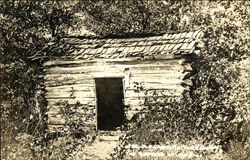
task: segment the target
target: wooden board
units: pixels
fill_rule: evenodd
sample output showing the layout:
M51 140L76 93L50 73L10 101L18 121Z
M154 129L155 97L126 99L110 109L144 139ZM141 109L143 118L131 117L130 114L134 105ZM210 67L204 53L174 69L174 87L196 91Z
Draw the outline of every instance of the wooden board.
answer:
M79 101L81 104L88 105L95 105L95 101L94 103L95 99L93 98L87 98L89 99L83 98L64 98L60 97L60 98L47 99L48 103L49 106L53 105L59 102L66 101L70 104L75 104Z
M164 61L160 62L143 63L127 64L117 64L113 65L103 64L98 64L87 66L66 67L55 67L49 68L45 70L46 74L87 74L95 72L123 72L125 68L132 68L136 70L141 70L157 68L165 70L178 70L176 71L183 70L183 69L182 65L178 64L171 64L167 62Z
M54 67L52 66L57 66L64 65L62 66L69 65L67 66L74 65L81 65L87 63L100 63L117 62L122 62L140 61L144 61L151 60L149 61L158 60L163 60L167 61L168 60L172 60L177 61L181 59L181 56L175 55L157 55L153 56L145 56L144 58L140 57L129 57L125 58L111 59L103 59L85 60L54 60L48 61L45 63L44 64L45 67L50 67L48 66ZM183 58L182 60L184 60Z
M51 91L46 93L45 95L47 98L56 97L75 97L90 98L94 98L95 96L94 92L92 91L86 91L82 90L78 91L80 90L74 91L74 92L65 90L61 91L60 90L58 91L53 90Z
M168 85L176 84L180 84L184 81L181 79L177 79L169 78L169 77L165 75L161 75L160 74L156 75L152 75L142 76L131 77L130 79L130 83L146 83L155 84L153 83L157 84Z

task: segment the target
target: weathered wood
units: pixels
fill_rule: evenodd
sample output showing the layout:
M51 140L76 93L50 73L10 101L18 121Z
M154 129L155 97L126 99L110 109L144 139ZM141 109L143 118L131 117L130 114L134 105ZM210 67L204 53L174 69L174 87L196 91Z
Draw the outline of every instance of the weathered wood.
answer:
M152 61L153 60L166 60L179 59L180 57L181 56L173 55L159 55L155 56L145 56L144 58L138 57L131 57L115 59L103 59L85 60L59 60L48 61L44 63L44 66L48 67L49 66L54 67L52 66L59 65L80 65L85 63L108 62L124 62L129 61L127 62L134 61L140 61L145 60L147 59Z
M62 132L69 127L63 124L49 124L48 127L49 132L53 133L54 132ZM94 130L95 128L95 126L93 125L85 125L82 127L80 127L84 130Z
M143 92L136 92L133 90L126 90L124 95L126 99L127 98L133 97L138 98L136 97L140 98L139 97L145 98L153 96L166 96L164 97L173 96L181 96L183 91L183 90L178 91L176 90L169 90L157 91L157 90L153 92L148 91L147 93Z
M60 61L49 61L44 64L45 68L45 86L46 92L45 96L48 102L48 109L47 113L49 116L49 126L61 126L65 123L60 114L60 106L54 104L61 101L67 101L71 104L74 104L78 101L85 106L77 107L77 112L83 115L82 120L86 120L86 123L89 123L89 130L91 127L95 130L96 122L96 111L95 78L102 78L119 77L124 78L124 101L125 105L130 106L126 112L128 119L142 110L147 109L148 105L152 105L155 103L168 103L169 99L180 99L183 95L184 91L189 89L188 85L191 85L188 80L183 80L184 76L192 70L191 65L184 63L185 59L180 57L170 56L165 58L160 56L156 57L150 56L144 59L140 58L110 59L94 60ZM92 116L91 120L85 118L90 115ZM183 84L188 84L186 87L183 87Z
M48 105L50 106L55 104L59 102L66 101L70 104L75 104L79 101L81 104L86 105L95 105L94 100L96 99L92 98L94 99L90 98L62 98L60 97L56 99L55 98L46 100L48 101Z
M78 106L80 107L76 108L76 111L79 113L85 113L89 112L90 113L94 111L95 110L95 106L93 105L84 105L82 106ZM60 113L61 109L62 106L53 105L49 105L51 106L48 106L48 111L45 113L53 115L58 114Z
M92 77L95 78L115 78L113 77L120 78L124 78L125 76L125 74L120 72L114 73L105 72L101 72L99 73L93 73Z
M91 78L91 74L86 74L88 75L84 74L47 74L49 75L45 75L44 78L45 82L50 81L60 81L75 80L81 80L85 82L85 83L89 83L93 82L93 79Z
M75 97L90 98L94 98L95 96L94 92L90 91L83 91L85 90L79 91L80 90L74 91L74 92L65 90L60 92L60 90L58 91L53 90L53 91L48 92L44 95L49 98L50 97Z
M148 100L148 101L151 100L149 101L156 100L164 99L162 100L167 99L178 99L182 96L171 95L173 96L153 96L149 97L151 96L145 97L127 97L126 101L137 101L141 103L143 102L143 103Z
M133 84L131 83L129 88L132 89L137 89L138 87L138 91L142 89L144 90L153 89L160 89L161 91L161 89L165 90L163 89L175 90L179 90L183 89L183 86L180 84L170 84L172 85L168 84L164 85L163 84L155 83L151 82L153 83L149 83L141 82L140 85L135 84L135 83Z
M73 84L71 85L66 85L51 87L47 87L46 85L46 89L48 92L52 90L67 90L71 91L80 90L84 90L88 91L89 90L93 90L94 86L93 84Z
M163 68L156 66L154 67L148 68L147 70L143 69L138 69L134 67L129 68L130 73L133 74L138 74L136 75L145 74L153 74L151 75L158 74L165 74L169 75L173 74L177 75L182 74L184 73L179 72L183 70L180 69L180 71L171 70L165 67L161 67Z
M101 64L103 65L97 64L93 66L89 66L71 67L57 67L49 68L45 70L46 74L86 74L91 74L94 72L105 72L103 71L110 72L123 72L125 68L130 68L138 70L152 69L155 68L155 69L159 68L159 70L163 69L166 70L170 70L183 71L183 67L181 65L175 64L171 64L164 62L158 62L154 63L150 62L152 63L142 64L144 63L134 64L130 64L124 65L126 64L113 65Z
M179 65L183 63L184 63L185 59L176 59L162 60L152 59L154 60L147 59L149 60L145 60L129 61L100 61L102 60L94 61L85 61L76 65L75 63L71 64L65 64L55 65L47 66L49 65L44 65L45 68L62 67L66 68L69 67L77 67L86 66L84 67L91 66L100 66L107 65L105 66L114 65L129 65L144 64L161 63L173 65Z
M138 83L136 82L143 83L150 83L166 85L171 84L180 84L184 81L181 79L172 79L165 75L161 75L160 74L156 75L137 76L135 77L136 76L131 76L130 81L130 83L135 83L133 82Z
M124 67L120 66L120 67L115 66L111 67L113 66L108 67L104 65L100 66L92 66L86 67L88 66L78 67L67 67L69 68L62 67L58 67L50 68L46 70L45 71L47 75L50 74L82 74L82 77L92 77L90 76L94 73L98 73L106 71L112 73L117 73L122 72L124 71Z
M59 80L49 81L45 81L45 83L43 83L47 86L45 87L52 87L72 85L78 85L76 84L83 85L94 86L94 82L90 81L86 81L83 79L77 79L79 80L75 79L77 80Z
M66 122L65 118L61 115L57 114L58 115L50 115L50 118L48 120L48 124L51 125L64 125ZM93 121L92 117L91 119L87 119L84 117L80 117L81 120L84 121L84 125L95 125L95 121Z
M183 94L179 93L174 93L172 94L168 93L168 95L162 95L160 92L159 95L152 95L138 94L134 93L132 94L126 94L125 96L126 100L128 98L137 98L135 99L142 98L148 98L157 97L162 98L166 97L164 98L171 97L179 97Z
M46 94L51 93L55 93L62 94L66 92L74 93L75 92L93 92L94 87L78 87L80 88L75 87L71 88L73 87L62 86L57 87L59 88L55 87L48 87L44 88L46 89Z

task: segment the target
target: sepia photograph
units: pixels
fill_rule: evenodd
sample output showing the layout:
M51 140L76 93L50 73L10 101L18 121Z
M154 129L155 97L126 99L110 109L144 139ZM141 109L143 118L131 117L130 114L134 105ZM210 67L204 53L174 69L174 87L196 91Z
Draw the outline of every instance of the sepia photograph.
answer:
M0 0L0 160L7 160L250 160L250 1L244 0L133 0Z

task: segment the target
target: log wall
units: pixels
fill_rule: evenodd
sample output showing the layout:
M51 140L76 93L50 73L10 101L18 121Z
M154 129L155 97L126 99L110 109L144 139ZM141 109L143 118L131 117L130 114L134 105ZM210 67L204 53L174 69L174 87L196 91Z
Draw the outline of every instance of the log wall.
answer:
M75 103L78 101L85 107L87 107L88 113L84 112L82 116L83 118L87 116L86 114L91 115L89 119L84 119L90 129L95 129L96 123L95 112L96 114L95 82L94 78L103 77L119 77L123 78L124 84L124 102L127 107L126 112L127 118L130 119L134 114L143 109L146 109L150 102L155 102L156 100L162 103L166 103L166 96L177 99L181 98L184 92L189 90L190 80L184 80L185 75L191 72L191 68L190 64L185 63L185 58L173 56L157 57L159 58L154 57L141 59L142 58L131 58L92 60L62 61L59 60L49 61L44 64L45 74L44 76L46 89L46 98L48 102L48 119L49 129L52 130L60 126L62 127L65 121L59 112L58 106L54 105L57 102L66 100L70 103ZM81 112L81 108L78 108L79 112Z

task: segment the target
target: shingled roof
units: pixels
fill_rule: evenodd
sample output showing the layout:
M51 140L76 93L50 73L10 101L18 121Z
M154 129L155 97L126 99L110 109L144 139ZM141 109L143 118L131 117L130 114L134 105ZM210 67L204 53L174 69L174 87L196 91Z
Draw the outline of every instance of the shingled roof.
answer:
M181 54L189 54L194 52L197 40L203 36L202 31L194 31L192 32L187 32L172 34L166 34L159 36L155 36L135 38L79 38L64 38L57 42L52 42L45 48L41 52L47 57L51 59L64 59L68 60L87 59L99 58L106 59L129 57L140 57L156 55Z

